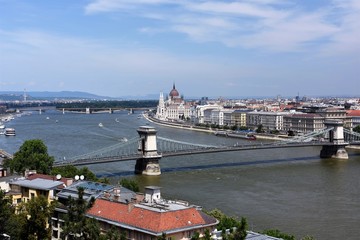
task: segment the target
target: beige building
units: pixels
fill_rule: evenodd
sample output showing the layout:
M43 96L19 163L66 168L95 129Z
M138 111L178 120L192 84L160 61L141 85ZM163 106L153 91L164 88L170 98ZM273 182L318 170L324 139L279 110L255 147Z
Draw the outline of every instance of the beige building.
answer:
M298 114L293 114L285 116L284 117L284 130L305 133L316 131L324 128L325 127L324 122L324 117L323 117L318 114L314 114L296 113Z
M247 126L251 128L255 129L260 125L262 125L264 130L270 131L271 130L277 130L279 131L284 130L284 117L292 113L288 112L258 112L254 111L256 112L248 112L247 115Z

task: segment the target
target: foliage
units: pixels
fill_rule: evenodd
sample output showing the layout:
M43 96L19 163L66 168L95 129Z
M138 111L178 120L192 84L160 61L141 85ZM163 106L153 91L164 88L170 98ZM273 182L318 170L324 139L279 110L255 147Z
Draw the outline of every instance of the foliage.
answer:
M167 238L166 233L163 232L161 236L156 239L158 240L167 240Z
M67 206L68 210L65 220L63 231L64 235L69 239L95 239L99 237L100 231L98 224L95 220L90 219L86 217L86 211L91 208L95 200L94 198L91 198L88 203L84 198L84 188L80 187L78 189L78 198L76 199L69 197Z
M315 240L315 238L311 236L307 236L309 235L305 236L302 238L300 239L303 240Z
M68 166L55 167L52 169L51 174L51 175L55 175L59 174L63 177L72 178L77 175L79 176L83 175L84 176L86 180L90 181L106 183L109 183L109 179L98 179L94 173L86 167L81 168L79 169L74 166L70 165L66 165Z
M27 233L25 228L27 221L27 217L25 213L21 213L17 214L13 213L7 221L5 226L6 228L6 233L10 236L12 240L18 240L27 239Z
M360 133L360 125L359 125L354 128L353 129L354 132Z
M284 239L285 240L295 240L295 236L291 235L281 232L277 229L266 229L268 230L264 230L262 233L267 235L270 236L271 236Z
M5 233L12 237L10 239L50 239L51 235L50 228L48 228L47 223L49 219L52 215L55 207L55 203L49 204L45 196L40 196L32 199L26 203L20 203L17 209L18 213L16 215L14 209L11 205L11 199L6 197L3 191L0 190L0 233Z
M231 217L227 216L219 210L215 209L209 212L205 212L209 215L219 220L219 224L218 224L217 228L222 230L222 236L223 240L243 240L246 238L247 234L247 230L248 226L246 218L242 217L240 222L235 217ZM226 229L229 229L230 233L231 234L226 234ZM235 232L233 232L234 227L235 228L236 228Z
M104 240L106 239L107 240L125 240L127 239L126 234L126 232L124 231L119 231L116 227L112 225L109 231L108 230L105 236L104 235Z
M289 130L288 132L288 136L295 136L295 132L293 130Z
M14 212L14 210L11 205L11 198L6 197L5 193L4 191L0 189L0 234L5 233L7 233L6 224L6 223L11 216Z
M256 133L260 133L264 132L263 125L261 124L259 125L258 126L256 130Z
M120 185L134 192L139 192L140 190L139 186L137 182L133 180L125 178L124 178L119 181L119 183Z
M26 203L20 205L19 211L27 216L26 222L24 228L25 231L29 237L29 239L51 239L51 229L47 225L48 220L50 219L53 214L55 207L55 201L49 204L46 197L41 195L37 197L32 199Z
M234 217L231 217L227 216L219 210L217 209L215 209L209 212L205 212L209 215L219 220L219 224L218 224L217 228L222 230L225 229L233 229L231 228L236 227L239 225L239 221Z
M191 238L191 240L199 240L200 238L200 233L199 232L195 232Z
M246 230L248 226L247 221L244 217L242 217L240 223L237 227L235 233L233 234L233 238L237 240L245 240L247 235L247 234Z
M273 130L271 130L270 133L273 134L279 134L281 132L279 130L275 129Z
M47 148L43 141L39 139L29 140L25 141L18 151L14 155L14 159L6 159L4 166L10 168L11 172L16 171L16 172L24 174L26 169L36 170L37 172L45 174L49 174L51 170L52 166L54 162L54 157L48 155Z
M204 233L204 237L201 239L207 240L211 240L211 235L209 229L206 229Z

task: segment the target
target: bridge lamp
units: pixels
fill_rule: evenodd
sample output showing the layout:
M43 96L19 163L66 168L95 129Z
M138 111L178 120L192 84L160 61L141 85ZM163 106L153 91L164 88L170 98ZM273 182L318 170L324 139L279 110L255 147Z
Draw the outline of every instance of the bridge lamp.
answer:
M80 178L80 180L84 180L85 176L84 178L84 175L81 175Z
M57 174L56 177L57 180L59 180L63 177L59 174Z
M80 177L78 176L80 175L75 175L75 180L78 181Z

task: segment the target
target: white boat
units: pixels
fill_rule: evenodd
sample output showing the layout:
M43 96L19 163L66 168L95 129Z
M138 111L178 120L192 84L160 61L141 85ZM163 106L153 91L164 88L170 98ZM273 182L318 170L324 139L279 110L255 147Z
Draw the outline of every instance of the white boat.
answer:
M98 126L100 127L103 127L103 124L101 123L100 122Z
M16 135L15 130L14 128L5 128L5 136L15 136Z
M1 123L0 124L0 130L1 130L5 129L5 125Z

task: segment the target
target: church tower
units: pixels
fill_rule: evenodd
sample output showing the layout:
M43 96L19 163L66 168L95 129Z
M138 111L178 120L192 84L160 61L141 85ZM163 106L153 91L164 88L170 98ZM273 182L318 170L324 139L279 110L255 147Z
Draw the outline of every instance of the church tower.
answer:
M163 94L161 91L159 99L159 103L157 109L156 117L161 120L165 120L166 119L165 112L165 104Z

